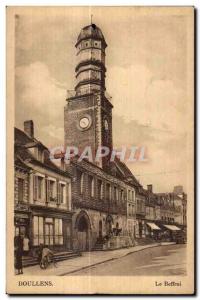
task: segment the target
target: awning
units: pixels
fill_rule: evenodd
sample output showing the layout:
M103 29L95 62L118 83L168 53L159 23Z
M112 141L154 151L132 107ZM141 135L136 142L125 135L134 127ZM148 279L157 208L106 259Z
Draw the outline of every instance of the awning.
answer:
M181 229L174 225L164 225L166 228L172 231L177 231L181 230Z
M154 223L147 223L148 226L153 230L162 230Z

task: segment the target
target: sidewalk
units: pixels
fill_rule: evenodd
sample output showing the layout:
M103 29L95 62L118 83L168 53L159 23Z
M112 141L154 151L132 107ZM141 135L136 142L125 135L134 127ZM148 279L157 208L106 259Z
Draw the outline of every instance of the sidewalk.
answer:
M30 275L49 276L53 275L61 276L65 275L72 274L77 271L102 263L113 260L118 259L127 255L145 249L164 245L175 244L172 242L167 242L165 243L156 243L149 245L137 246L129 248L115 250L109 251L100 251L84 252L81 257L78 257L63 261L57 263L57 268L52 264L45 270L40 269L39 265L34 266L30 267L24 268L24 275Z

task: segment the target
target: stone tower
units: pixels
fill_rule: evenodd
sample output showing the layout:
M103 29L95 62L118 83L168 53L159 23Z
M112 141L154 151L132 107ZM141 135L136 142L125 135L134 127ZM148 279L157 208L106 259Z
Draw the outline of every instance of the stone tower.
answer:
M81 153L85 147L91 147L93 159L99 146L105 146L109 148L110 152L112 151L112 105L106 94L105 79L106 75L105 58L105 50L107 46L103 35L100 29L94 24L92 24L82 29L79 35L75 46L77 51L77 64L75 68L76 76L76 84L74 92L69 94L67 100L67 104L65 107L64 117L65 133L65 146L74 146L78 147ZM95 164L104 169L109 169L109 155L99 161L94 162Z

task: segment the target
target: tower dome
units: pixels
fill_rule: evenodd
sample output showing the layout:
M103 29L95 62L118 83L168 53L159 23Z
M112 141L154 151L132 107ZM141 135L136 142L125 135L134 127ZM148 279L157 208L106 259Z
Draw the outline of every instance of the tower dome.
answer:
M78 45L82 40L88 39L92 38L91 39L101 40L103 42L105 49L107 45L106 43L102 32L101 29L94 24L91 24L87 26L83 27L78 37L77 42L75 46L77 47Z
M75 70L76 74L76 84L75 89L77 95L81 95L99 92L105 92L105 80L106 74L105 76L106 71L105 64L105 49L107 46L102 31L94 24L90 24L82 29L79 35L75 46L77 50L77 62Z

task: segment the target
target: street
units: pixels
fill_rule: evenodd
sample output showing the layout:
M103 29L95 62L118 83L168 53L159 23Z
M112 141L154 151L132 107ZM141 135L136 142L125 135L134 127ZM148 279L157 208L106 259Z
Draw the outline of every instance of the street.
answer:
M62 276L73 275L71 276L80 275L119 275L123 276L130 275L186 275L186 245L167 244L159 245L155 243L154 245L150 245L138 246L110 251L101 251L83 252L81 256L71 259L58 262L56 267L52 264L49 265L47 269L40 269L39 265L24 268L24 275Z
M118 259L100 264L77 272L73 273L73 276L76 275L98 276L103 275L114 276L118 275L122 276L133 275L158 275L186 275L186 245L169 245L167 246L160 246L152 248L147 249L133 253L127 255Z

